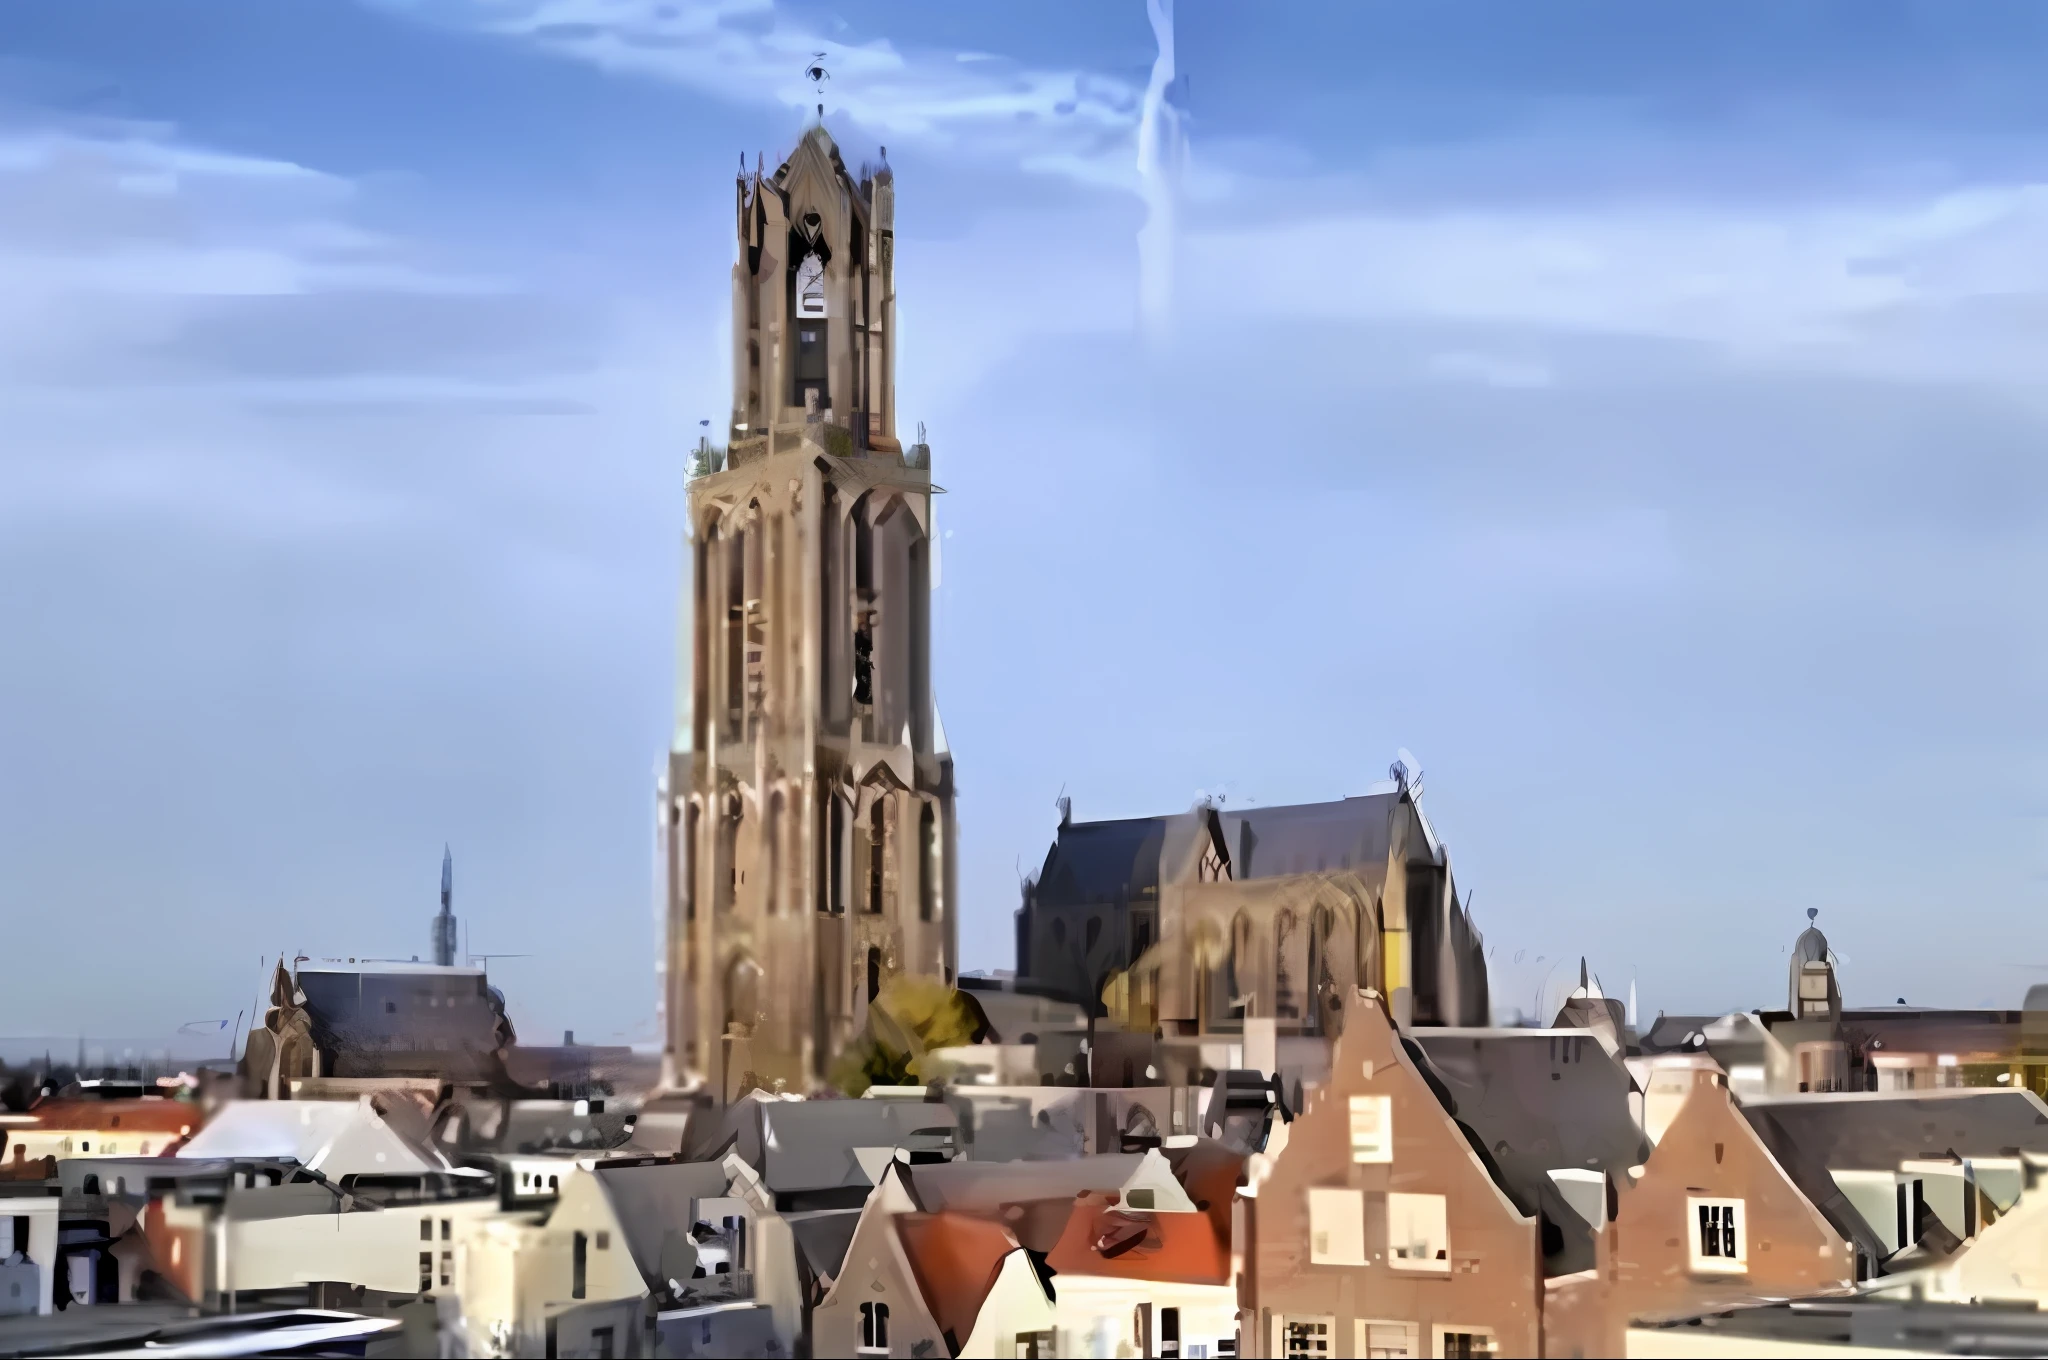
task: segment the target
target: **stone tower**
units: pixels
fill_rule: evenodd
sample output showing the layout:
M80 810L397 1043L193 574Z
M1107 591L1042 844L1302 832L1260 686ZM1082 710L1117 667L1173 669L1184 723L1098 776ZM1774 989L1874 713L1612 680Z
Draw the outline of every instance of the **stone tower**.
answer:
M733 403L727 450L700 447L688 493L689 540L679 643L678 724L659 798L666 927L663 988L668 1076L674 1086L697 1080L728 1101L755 1085L799 1093L813 1089L865 1020L867 1002L888 977L913 971L952 983L957 965L952 764L931 692L932 486L926 445L903 449L896 436L892 175L886 164L849 175L830 136L816 125L773 175L742 172L735 197L739 260L733 271Z

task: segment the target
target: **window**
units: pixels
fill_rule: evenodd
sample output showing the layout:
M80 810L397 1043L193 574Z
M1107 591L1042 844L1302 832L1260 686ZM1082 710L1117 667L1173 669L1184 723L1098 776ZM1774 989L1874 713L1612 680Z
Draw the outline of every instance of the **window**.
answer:
M394 1000L386 1000L384 1004L384 1009L387 1014L396 1014L397 1010L396 1004Z
M1746 1244L1742 1221L1742 1202L1738 1200L1689 1198L1688 1204L1693 1230L1691 1263L1693 1270L1717 1273L1742 1273L1746 1271Z
M1137 1188L1126 1191L1125 1200L1126 1207L1138 1210L1153 1210L1156 1206L1156 1192L1149 1188Z
M1315 1318L1289 1317L1283 1321L1282 1347L1281 1354L1288 1360L1307 1360L1311 1357L1326 1357L1332 1354L1330 1342L1334 1319L1326 1317Z
M1448 1273L1447 1210L1444 1195L1391 1193L1387 1197L1389 1264L1396 1269Z
M1494 1334L1488 1329L1463 1325L1435 1327L1436 1344L1433 1351L1434 1355L1449 1360L1476 1360L1480 1357L1490 1357L1496 1354Z
M1158 1353L1162 1360L1177 1360L1181 1353L1180 1336L1180 1315L1178 1307L1163 1307L1159 1313L1159 1340Z
M1395 1321L1361 1320L1355 1323L1355 1354L1368 1360L1411 1360L1418 1355L1418 1329L1415 1323Z
M859 1352L863 1354L886 1355L889 1347L888 1334L888 1323L889 1309L886 1303L870 1301L861 1303L861 1336Z
M1356 1163L1390 1163L1392 1159L1391 1120L1391 1097L1383 1095L1354 1096L1349 1099L1352 1159Z
M603 1251L609 1249L609 1231L600 1231L595 1234L595 1246L597 1250Z
M420 1293L430 1292L433 1286L433 1257L431 1251L419 1253Z
M1307 1190L1311 1244L1310 1259L1313 1264L1365 1265L1364 1218L1363 1192L1354 1189L1317 1187Z
M870 849L867 911L872 914L880 914L883 909L887 844L886 827L886 805L880 798L870 808Z
M420 1241L433 1241L433 1227L431 1218L423 1218L420 1223Z
M587 1269L588 1237L583 1232L575 1232L572 1239L572 1279L571 1294L574 1299L584 1299L587 1295Z
M453 1262L453 1252L448 1250L443 1250L440 1254L440 1261L439 1278L441 1286L445 1288L452 1286Z
M452 1238L452 1220L444 1218L440 1222L440 1240L448 1243Z
M614 1343L614 1328L610 1326L593 1328L591 1335L594 1355L600 1360L612 1360L615 1354Z

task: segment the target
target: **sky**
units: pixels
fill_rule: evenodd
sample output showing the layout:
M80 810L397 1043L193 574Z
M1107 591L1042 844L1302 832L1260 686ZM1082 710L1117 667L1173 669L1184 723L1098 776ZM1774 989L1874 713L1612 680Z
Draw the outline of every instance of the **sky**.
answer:
M1611 994L1637 986L1643 1016L1783 1005L1788 945L1816 907L1851 1002L2013 1006L2048 973L2048 626L2048 83L2048 12L2031 3L1233 5L1181 0L1169 102L1180 137L1164 315L1140 329L1140 109L1157 50L1143 0L818 5L726 0L19 0L0 8L0 890L6 944L0 1038L82 1034L146 1045L256 1005L266 958L424 953L444 842L455 852L457 910L526 1038L655 1041L653 783L671 730L686 449L727 415L732 171L788 153L811 111L803 67L824 52L826 121L853 163L884 144L898 179L901 411L928 424L942 500L935 688L958 768L962 966L1008 967L1020 878L1044 858L1064 791L1081 819L1334 798L1368 789L1406 747L1492 957L1497 1006L1547 1007L1585 954Z

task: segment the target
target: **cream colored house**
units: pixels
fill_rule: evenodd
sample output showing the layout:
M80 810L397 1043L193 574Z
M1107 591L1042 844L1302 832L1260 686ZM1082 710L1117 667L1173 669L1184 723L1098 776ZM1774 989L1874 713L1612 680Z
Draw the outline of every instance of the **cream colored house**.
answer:
M559 1198L545 1222L499 1215L480 1219L458 1240L454 1287L461 1305L461 1327L470 1355L495 1357L561 1352L567 1339L571 1349L587 1354L605 1350L598 1333L610 1340L609 1355L626 1354L628 1333L645 1323L648 1286L630 1251L622 1224L590 1164L579 1166L564 1179ZM563 1315L574 1314L580 1337L561 1337ZM592 1303L614 1303L614 1310L590 1309Z
M1009 1357L1056 1354L1048 1344L1057 1321L1043 1281L1015 1236L998 1219L953 1211L925 1212L916 1199L899 1162L892 1161L883 1171L855 1229L842 1270L812 1319L813 1353L822 1356L942 1356Z

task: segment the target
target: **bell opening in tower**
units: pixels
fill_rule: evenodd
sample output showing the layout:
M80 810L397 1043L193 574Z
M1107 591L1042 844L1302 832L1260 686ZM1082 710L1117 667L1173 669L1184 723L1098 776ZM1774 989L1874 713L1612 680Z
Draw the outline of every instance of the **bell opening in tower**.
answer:
M815 247L802 255L793 274L791 297L795 336L792 401L797 407L809 409L813 392L819 411L831 405L828 372L828 312L825 287L825 261L820 250ZM815 213L806 219L805 225L810 233L818 230Z

